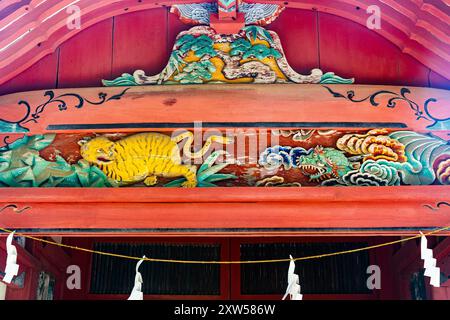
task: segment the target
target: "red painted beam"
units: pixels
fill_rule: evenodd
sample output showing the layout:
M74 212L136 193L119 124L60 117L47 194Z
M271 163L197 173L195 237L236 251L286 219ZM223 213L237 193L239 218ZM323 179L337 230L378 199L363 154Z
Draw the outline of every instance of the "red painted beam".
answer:
M163 124L174 123L213 122L223 123L228 122L258 123L263 122L275 123L279 122L304 123L319 123L328 122L328 128L336 128L335 124L354 122L366 123L368 128L374 128L373 123L379 123L378 127L383 127L383 123L405 124L404 130L424 131L433 121L418 119L415 113L403 99L396 101L398 105L394 108L387 108L388 100L394 95L380 95L375 98L380 105L376 107L370 103L369 99L359 103L352 103L343 98L336 98L322 85L291 84L225 85L200 85L138 86L132 87L118 100L110 100L101 107L90 105L86 102L82 109L73 107L79 101L72 97L66 98L68 109L62 113L58 108L56 103L50 103L36 123L31 121L26 124L31 134L60 131L65 132L135 131L143 128L122 126L121 124L133 124L147 122ZM23 118L26 111L25 105L19 105L18 101L25 100L33 107L32 111L47 100L44 91L31 91L0 96L0 119L15 121ZM438 119L445 118L448 114L446 106L450 104L450 91L435 89L408 87L412 91L407 97L422 107L427 99L433 98L437 101L430 104L430 112ZM391 91L399 95L403 87L355 85L326 85L341 94L351 90L355 92L355 99L362 99L381 91ZM86 99L97 102L100 91L111 97L124 91L123 86L102 88L54 89L55 97L66 94L77 94ZM48 129L48 125L73 125L69 128L61 129ZM113 124L113 128L105 129L95 127L94 124ZM154 128L145 127L145 130L162 130L158 126ZM92 125L85 130L76 125ZM200 106L209 106L208 112ZM168 100L173 102L168 107ZM345 129L340 124L338 128Z
M346 187L304 187L300 188L282 187L249 187L233 188L227 187L205 188L160 188L156 187L122 188L0 188L0 203L101 203L191 203L252 202L256 203L275 202L299 202L303 203L336 202L350 203L355 202L385 202L389 201L402 202L416 202L432 205L440 201L449 201L450 186L437 186L430 186Z
M179 189L154 188L98 189L94 191L83 189L0 189L1 206L15 203L19 209L30 207L19 214L10 208L6 208L0 215L0 226L13 229L150 229L138 231L142 234L164 233L164 229L173 234L181 234L185 231L193 233L239 235L240 232L248 233L253 229L269 229L265 233L303 234L306 228L321 228L338 233L359 233L381 231L391 234L396 234L396 229L404 228L413 234L417 233L417 229L436 228L450 225L450 207L445 205L437 207L437 203L448 200L446 195L450 194L450 186L428 186L424 187L356 187L330 188L311 187L299 188L237 188ZM62 235L71 233L67 230L58 232ZM397 230L401 235L406 230Z

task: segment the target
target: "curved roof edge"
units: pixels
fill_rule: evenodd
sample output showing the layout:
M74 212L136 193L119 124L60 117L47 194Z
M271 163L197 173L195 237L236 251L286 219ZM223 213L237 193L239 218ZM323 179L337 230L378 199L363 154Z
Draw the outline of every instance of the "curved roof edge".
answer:
M19 74L51 52L68 39L92 25L108 18L130 12L162 7L184 2L180 0L152 1L119 0L115 1L101 0L73 0L51 1L36 0L26 1L14 0L0 4L0 85ZM370 14L366 12L368 7L374 5L379 7L381 14L381 28L373 30L396 45L403 52L412 56L427 67L450 80L450 37L446 34L450 23L449 9L445 0L292 0L288 2L280 1L269 1L291 8L315 10L336 15L366 26ZM66 10L75 4L80 10L81 29L67 27L69 15ZM265 2L262 0L246 0L246 2ZM191 0L190 3L209 1L201 0Z

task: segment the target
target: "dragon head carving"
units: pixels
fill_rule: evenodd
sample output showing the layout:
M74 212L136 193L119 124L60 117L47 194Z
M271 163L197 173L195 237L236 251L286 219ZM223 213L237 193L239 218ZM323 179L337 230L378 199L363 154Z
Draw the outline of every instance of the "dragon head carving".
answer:
M331 148L325 148L319 145L312 149L310 153L300 157L297 164L304 175L309 176L310 181L319 181L334 178L338 178L355 168L345 156L344 152Z

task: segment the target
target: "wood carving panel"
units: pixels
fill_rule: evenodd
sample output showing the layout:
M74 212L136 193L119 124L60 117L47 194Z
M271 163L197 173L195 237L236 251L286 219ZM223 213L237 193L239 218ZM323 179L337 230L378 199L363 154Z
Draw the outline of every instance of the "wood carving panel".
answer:
M450 185L450 147L447 141L433 135L404 130L373 129L369 130L300 129L296 130L272 129L240 129L193 131L180 129L169 132L119 133L99 134L88 133L70 134L50 134L25 136L0 148L0 186L5 187L125 187L129 186L184 187L242 187L247 186L268 187L347 186Z

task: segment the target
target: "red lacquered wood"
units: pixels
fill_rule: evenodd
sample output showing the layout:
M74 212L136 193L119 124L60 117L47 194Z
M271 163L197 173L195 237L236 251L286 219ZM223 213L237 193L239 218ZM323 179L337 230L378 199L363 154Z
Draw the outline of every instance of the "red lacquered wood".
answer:
M18 254L18 258L20 257L19 261L22 265L22 267L27 267L39 264L39 260L25 249L19 245L16 244L18 243L13 242L13 245L15 245ZM0 251L2 254L2 258L5 258L0 260L0 270L4 272L6 264L6 257L7 256L3 257L4 253L6 253L6 245L5 241L1 241L0 244ZM24 270L19 269L19 273L20 273Z
M387 40L379 36L377 41L366 41L376 37L376 33L368 29L363 25L345 19L315 11L292 9L287 8L282 14L269 28L276 30L282 39L289 39L282 42L291 64L299 71L306 72L312 68L320 66L317 46L313 42L314 38L322 37L327 38L327 34L335 35L335 27L344 29L346 37L339 42L337 51L332 48L333 59L341 59L345 65L339 66L331 64L329 69L322 68L326 71L341 71L351 60L347 59L350 48L353 52L368 50L380 53L365 56L362 63L365 67L355 66L351 71L342 70L346 76L355 77L358 83L393 83L423 86L429 86L428 75L429 69L425 67L393 45ZM167 54L171 49L175 38L179 31L189 28L186 24L181 23L175 15L167 13L166 9L159 8L141 11L143 16L148 15L155 15L151 12L165 11L168 18L168 25L159 22L157 29L162 28L159 36L167 34L168 40L165 46L154 46L151 51L134 50L133 46L126 48L128 55L125 64L136 66L115 71L113 65L113 76L119 75L123 72L131 72L137 69L144 69L141 65L149 66L148 73L157 72L165 66ZM148 32L133 32L133 22L122 23L116 33L121 34L121 29L131 30L126 37L138 43L138 47L146 46L154 40L149 41ZM316 24L309 20L317 15L323 20L327 17L335 17L336 23L332 23L329 32L325 29L322 33L316 28ZM114 63L111 51L105 59L105 52L91 52L89 59L102 64L109 59ZM94 87L100 83L98 76L92 74L92 78L88 81L84 77L77 86L84 86L86 82L93 83ZM53 36L39 47L48 50L54 50L59 43L51 43ZM83 17L83 27L91 25L96 16L92 13ZM36 55L31 51L26 54L27 64L36 59ZM29 84L23 83L14 90L10 88L7 92L25 90ZM154 25L148 19L148 24L144 24L144 29ZM93 37L103 38L104 34L97 32ZM423 47L419 49L414 49L414 53L421 52L425 54ZM164 61L157 66L156 62L162 56ZM351 43L357 40L354 46L348 48L347 42ZM64 35L64 39L72 37L75 33ZM316 51L316 57L310 56L311 51ZM402 47L406 53L412 49ZM120 22L120 15L114 19ZM126 12L137 10L129 8ZM362 13L361 17L366 15L363 9ZM337 38L342 37L338 31ZM119 9L118 13L125 13ZM49 84L46 88L53 88ZM304 45L311 41L310 45ZM362 39L360 44L358 39ZM372 43L368 47L367 43ZM94 32L89 29L90 33Z
M317 12L313 11L299 10L295 8L290 10L286 10L273 22L267 28L276 32L280 35L280 39L287 59L292 67L298 72L302 74L308 74L311 70L320 66L319 55L317 20Z
M24 283L23 289L13 284L8 285L6 296L6 300L35 300L37 291L39 272L44 271L55 277L54 299L61 299L65 284L66 269L70 264L71 260L61 247L47 245L27 239L27 245L31 250L29 251L14 243L18 253L17 263L19 264L19 275L25 272ZM6 250L4 240L0 244L0 270L4 271L4 261L6 261Z
M173 48L176 38L180 32L190 29L192 26L184 23L180 20L176 14L170 14L172 13L167 12L167 52L171 52Z
M6 82L0 86L0 95L7 94L13 92L35 90L53 88L57 87L56 86L59 50L58 50L42 59L19 75Z
M405 82L422 86L428 83L428 69L413 58L403 55L396 46L378 34L355 22L349 21L337 16L321 13L319 17L320 47L320 56L321 68L324 70L330 70L344 77L352 77L352 75L357 75L357 83L368 83L400 85Z
M101 78L107 78L111 76L112 30L112 19L108 19L85 30L61 45L59 63L58 82L58 86L63 88L67 87L101 85ZM91 59L93 53L103 59Z
M78 100L67 98L68 110L61 112L55 103L47 106L38 123L29 122L27 126L32 134L46 132L49 125L82 124L114 124L114 129L71 129L64 132L136 131L143 129L135 128L123 128L122 123L156 123L235 122L253 123L262 122L283 122L344 123L348 122L377 123L396 123L404 124L403 129L422 131L433 122L422 119L418 120L414 112L407 103L399 101L395 108L385 107L391 96L387 95L378 97L379 106L375 107L367 100L360 103L354 103L342 98L336 98L321 85L210 85L148 86L132 87L118 100L111 100L98 107L85 103L84 108L73 108ZM18 106L17 102L24 99L34 108L45 102L44 92L33 92L13 94L0 97L0 118L11 121L21 119L25 111L24 106ZM450 100L450 92L445 90L418 88L410 88L411 92L407 97L422 106L427 99L434 98L438 101L429 106L435 117L445 118L447 114L446 107ZM400 94L402 87L379 86L329 85L332 89L343 94L352 89L360 100L381 90L388 90ZM123 87L62 89L55 90L55 96L68 93L75 93L92 101L97 101L100 92L107 93L108 97L115 95L123 91ZM346 126L328 124L328 128ZM209 106L207 111L200 106ZM374 128L369 123L366 128Z
M413 56L428 67L441 74L448 77L447 67L449 45L446 36L446 27L450 19L446 13L445 5L441 0L433 3L412 4L408 1L396 2L375 2L382 10L383 27L379 30L372 31L365 28L368 15L364 10L370 5L374 5L373 1L358 0L340 1L324 0L320 1L304 0L295 0L287 2L288 12L289 8L316 9L321 12L330 13L358 23L366 34L375 33L379 34L393 43L403 52ZM47 54L52 52L65 40L77 34L80 30L68 30L65 25L67 16L64 10L57 12L70 2L65 0L57 5L47 2L37 8L34 8L22 17L26 6L22 6L0 21L0 27L6 27L0 33L4 46L32 28L32 31L10 47L5 50L4 59L0 59L3 63L1 83L18 74ZM168 5L178 1L150 2L124 1L111 3L107 1L92 1L84 0L79 3L82 13L83 29L101 21L125 13ZM376 49L376 45L365 42L364 46ZM46 17L58 12L45 22ZM18 19L9 27L8 22ZM306 30L301 23L297 28ZM282 0L274 2L283 4ZM338 33L332 30L333 35ZM418 83L412 80L411 84ZM292 31L285 28L288 32Z
M30 206L28 210L18 214L11 210L4 210L1 218L2 226L11 229L32 228L73 228L77 229L94 228L118 228L151 229L157 233L159 228L180 229L187 229L192 232L202 228L209 233L215 233L214 229L221 233L239 234L224 229L269 228L271 233L282 227L292 234L302 234L304 228L353 228L355 232L365 232L358 229L387 229L395 235L395 228L435 228L450 225L450 208L444 205L434 211L425 205L436 207L437 202L446 201L445 195L449 193L449 187L437 186L407 187L365 188L351 187L331 189L315 187L294 189L258 188L243 188L239 190L253 200L236 199L238 188L232 189L225 188L197 189L199 200L203 195L217 200L188 202L189 198L182 200L184 191L189 194L190 190L164 189L167 195L173 192L173 196L161 196L159 202L130 202L121 189L105 190L110 192L110 197L120 198L123 202L108 202L108 198L104 198L104 190L95 193L98 198L96 202L79 202L80 194L74 191L72 200L56 203L50 199L46 202L34 202L31 188L28 200L14 196L13 202L5 201L3 205L14 203L21 207ZM59 192L68 192L61 189L49 189L56 193L48 192L49 197L55 198ZM129 193L140 192L136 188L129 188ZM229 189L232 195L225 195ZM291 197L296 193L297 199ZM180 200L174 198L176 193ZM4 195L7 190L1 190ZM147 191L159 190L154 188Z
M394 61L395 66L394 64L393 68L397 68L397 79L393 80L392 84L401 85L406 82L408 86L435 87L439 88L439 86L434 86L429 80L430 69L426 67L421 63L414 58L399 51L396 53L386 55L386 59ZM378 82L381 80L376 80Z
M359 202L371 202L375 201L387 202L395 197L396 201L401 202L415 201L432 204L435 202L444 201L450 190L450 186L406 186L394 187L343 187L339 188L329 187L321 187L287 188L283 187L271 188L260 188L256 187L234 188L225 187L207 188L160 188L156 187L126 188L0 188L0 201L4 203L12 202L21 203L31 202L36 203L65 203L69 202L84 203L115 203L119 202L138 203L153 203L157 202L174 203L190 203L194 202L202 203L245 202L263 203L268 202L299 202L304 203L327 202L351 202L355 200Z
M82 251L78 250L74 250L66 249L71 258L71 263L79 266L82 271L80 276L81 288L79 289L69 290L65 285L63 288L62 299L67 300L71 300L75 299L80 300L85 300L90 288L89 286L91 274L92 255ZM73 245L83 248L87 248L92 249L92 244L94 239L89 237L83 238L67 237L63 237L62 240L64 244ZM87 272L83 272L84 269Z
M323 203L282 203L278 202L261 204L249 203L214 203L214 215L211 211L212 205L207 203L175 204L154 204L106 203L93 205L79 204L37 204L30 202L26 206L31 206L33 210L27 210L26 220L23 216L10 213L4 213L2 219L5 226L13 229L24 228L49 229L67 228L82 229L91 228L128 229L157 229L190 229L194 231L199 228L210 229L233 229L264 228L275 229L279 228L292 229L319 228L373 228L377 229L410 228L430 228L443 227L450 224L448 209L442 208L437 214L423 207L424 203L398 203L395 208L386 209L376 215L372 214L382 210L378 203L365 203L361 204L337 203L329 206L328 211ZM207 229L205 232L215 232ZM217 230L223 232L227 230Z
M420 240L404 243L391 258L391 263L394 267L395 276L398 282L396 293L398 299L411 299L410 283L413 273L423 270L424 262L421 258ZM431 237L427 237L428 241L428 248L433 248L433 256L437 261L436 266L440 268L441 273L444 275L448 275L450 271L450 258L449 254L450 250L450 239L448 238L438 242L436 238ZM426 295L428 300L448 300L450 296L449 281L445 281L441 283L441 287L433 287L430 285L429 278L425 276L425 283Z
M167 49L167 9L162 8L140 11L115 17L114 21L113 50L113 61L112 74L113 78L120 76L123 73L130 73L138 69L145 70L147 74L155 74L159 73L167 62L169 53Z
M439 35L447 29L444 24L449 22L450 18L444 9L446 5L440 1L435 1L440 5L422 4L422 3L411 8L411 4L405 0L403 3L382 1L375 3L372 1L350 0L346 1L330 0L315 1L313 0L295 0L289 2L288 6L292 8L311 9L333 14L351 20L365 27L369 15L365 12L369 5L377 5L380 9L382 13L382 27L372 31L384 37L400 48L402 52L409 54L417 59L432 69L448 77L448 72L439 70L447 68L448 56L448 44L438 40L434 45L434 38L440 39ZM432 25L439 28L440 24L433 24L437 18L443 21L442 29L430 28L427 25ZM273 2L283 4L282 0ZM419 23L419 20L429 22L427 23ZM428 32L424 34L422 29L424 29ZM257 2L257 0L250 0L250 2ZM433 52L431 57L429 51Z
M372 251L370 251L370 264L379 266L381 273L381 288L373 291L379 300L391 300L398 299L396 295L396 286L398 286L398 282L395 276L395 267L392 261L392 256L394 252L394 245L384 247L375 249ZM399 239L397 238L390 238L385 237L377 239L377 243L385 243L389 241L394 241ZM368 278L370 275L368 273Z
M47 1L36 8L36 2L32 3L28 14L22 16L18 10L11 14L17 19L12 27L4 20L0 21L0 28L6 27L0 33L0 48L4 48L0 54L0 67L9 75L13 76L19 73L46 55L50 53L61 43L77 34L81 30L66 28L67 16L65 8L71 4L71 1L65 1L51 2ZM116 2L91 0L84 0L77 3L81 11L82 29L85 29L96 23L120 14L152 8L164 6L166 2L170 5L174 1L152 2L137 2L133 0ZM21 61L20 71L15 70L11 63L17 59ZM39 49L35 49L38 44L42 44ZM193 2L203 2L200 0L193 0ZM12 42L16 39L20 39L20 41ZM1 82L6 81L3 78Z

